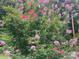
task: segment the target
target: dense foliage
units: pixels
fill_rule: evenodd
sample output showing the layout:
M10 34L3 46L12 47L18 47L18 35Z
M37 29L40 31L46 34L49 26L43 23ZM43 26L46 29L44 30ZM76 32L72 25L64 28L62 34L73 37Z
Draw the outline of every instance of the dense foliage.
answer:
M79 14L78 3L77 3L74 1L70 1L60 0L62 1L56 0L25 0L10 0L12 1L7 1L6 0L5 5L1 4L3 6L0 6L1 7L3 12L0 16L4 24L1 31L2 32L0 36L0 53L1 53L7 50L7 49L11 51L13 59L62 59L60 58L69 59L64 57L65 55L67 56L69 51L71 54L72 50L78 49L78 47L77 47L73 49L69 46L72 45L74 46L77 44L73 45L73 43L69 41L74 38L76 41L76 37L79 38L79 26L78 28L79 22ZM73 21L74 19L73 23L72 25L72 16L73 16ZM73 28L73 24L75 28L73 32ZM4 3L4 1L2 0L0 1ZM6 15L3 14L5 13Z

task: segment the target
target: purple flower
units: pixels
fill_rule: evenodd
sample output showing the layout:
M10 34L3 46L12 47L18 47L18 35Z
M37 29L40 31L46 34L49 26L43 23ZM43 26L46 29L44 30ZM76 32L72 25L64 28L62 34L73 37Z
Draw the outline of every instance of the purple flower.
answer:
M79 52L77 52L75 59L79 59Z
M0 41L0 47L4 46L6 43L4 41Z
M65 8L69 11L71 11L74 5L70 3L67 3L65 6Z
M72 32L72 30L68 29L66 29L66 33L71 34Z
M30 49L35 51L36 50L36 46L32 45L31 47L32 48Z
M50 0L39 0L39 3L46 4L48 4Z
M18 0L18 2L22 3L24 1L22 0Z

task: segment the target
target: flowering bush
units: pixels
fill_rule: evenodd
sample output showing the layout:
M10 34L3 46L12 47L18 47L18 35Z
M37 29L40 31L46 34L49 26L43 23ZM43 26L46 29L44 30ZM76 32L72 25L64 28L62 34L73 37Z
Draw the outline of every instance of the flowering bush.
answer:
M79 25L78 23L79 21L77 20L78 21L74 20L79 18L78 17L78 13L77 15L78 10L79 9L74 9L75 5L69 1L58 1L54 0L56 1L50 0L18 0L16 6L16 8L9 6L3 6L3 10L4 8L7 12L5 13L8 14L4 17L3 18L4 24L4 28L6 28L6 32L12 36L11 41L12 45L11 45L17 53L19 51L23 56L23 54L28 56L29 55L30 55L29 59L32 57L34 57L31 59L60 59L65 53L64 47L63 46L65 41L66 42L67 42L65 47L66 47L66 51L67 49L68 44L67 40L70 40L72 37L73 30L72 29L72 24L71 17L73 12L73 16L74 22L73 21L74 26L76 26L77 26L77 27L75 27L75 33L77 33L78 38L79 37L78 34L78 25ZM50 45L54 46L56 47L52 49L48 46ZM0 46L4 46L5 44L1 42L0 45ZM79 6L75 7L77 8ZM64 48L64 49L62 49L60 48Z
M36 2L32 0L30 1L28 0L24 2L25 4L26 3L26 5L24 4L23 4L24 8L23 6L24 10L23 9L24 13L18 13L22 11L18 11L18 9L10 7L11 6L6 7L2 7L7 11L8 11L6 17L4 17L5 21L5 26L8 31L12 36L13 38L12 37L13 46L15 46L15 49L20 49L21 53L24 54L28 54L28 49L29 51L30 46L35 45L33 46L37 45L35 46L37 47L41 44L50 44L52 40L53 43L53 40L62 40L66 38L62 35L65 33L63 29L65 29L65 26L60 19L56 12L53 12L52 9L50 13L50 8L46 6L43 6L42 4L42 6L39 4L41 7L38 6L38 9L34 7L36 6L33 5L37 4L35 3L40 1L36 1ZM33 2L31 6L28 6L29 1L30 2ZM31 40L31 41L30 45L28 42ZM29 40L29 38L33 38L32 39ZM22 2L18 2L20 3L24 3ZM39 49L37 48L35 48L35 49ZM27 6L27 9L26 7ZM41 9L42 8L44 9ZM32 40L33 39L35 40Z

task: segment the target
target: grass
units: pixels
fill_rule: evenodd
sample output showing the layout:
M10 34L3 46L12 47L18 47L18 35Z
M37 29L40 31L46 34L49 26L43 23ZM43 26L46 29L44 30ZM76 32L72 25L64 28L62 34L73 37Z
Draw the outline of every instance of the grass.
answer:
M0 34L0 38L3 40L8 41L6 40L11 40L12 37L7 34Z
M0 59L8 59L8 57L3 55L4 54L0 54Z

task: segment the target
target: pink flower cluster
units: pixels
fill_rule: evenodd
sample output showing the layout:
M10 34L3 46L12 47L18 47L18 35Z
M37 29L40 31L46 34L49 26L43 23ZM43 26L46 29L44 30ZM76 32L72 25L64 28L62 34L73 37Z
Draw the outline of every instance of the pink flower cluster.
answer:
M74 5L72 4L66 4L65 7L67 10L71 11Z
M23 14L22 15L21 13L20 18L25 20L29 19L29 16L27 16Z
M60 49L56 47L52 49L58 51L58 54L64 54L65 52L65 51Z
M49 0L39 0L39 3L43 4L47 4L51 1Z
M0 47L4 46L6 43L4 41L0 41Z
M69 34L73 33L72 32L72 30L70 29L66 29L66 33Z
M32 9L28 11L28 15L21 14L20 17L22 19L26 20L30 18L31 15L33 18L39 17L38 16L38 14L34 12L36 11L33 9Z

